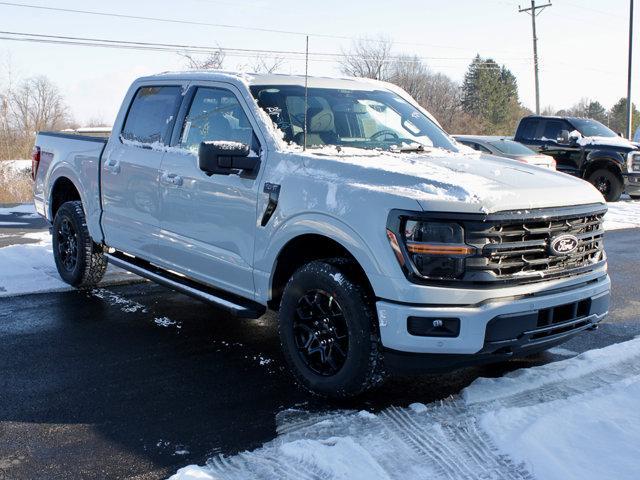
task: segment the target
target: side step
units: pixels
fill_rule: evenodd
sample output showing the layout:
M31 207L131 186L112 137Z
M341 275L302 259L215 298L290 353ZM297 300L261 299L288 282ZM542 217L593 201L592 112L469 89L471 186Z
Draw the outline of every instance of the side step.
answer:
M256 319L263 315L266 311L266 307L258 303L224 291L200 283L163 269L140 259L116 252L105 254L109 263L157 283L211 304L237 317Z

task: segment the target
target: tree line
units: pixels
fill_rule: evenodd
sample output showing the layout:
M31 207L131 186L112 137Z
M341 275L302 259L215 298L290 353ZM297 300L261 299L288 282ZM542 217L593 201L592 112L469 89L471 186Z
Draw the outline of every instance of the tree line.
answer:
M445 130L452 133L513 136L519 119L532 113L520 103L516 78L509 69L490 58L475 57L468 66L462 83L458 83L444 74L432 71L424 61L415 55L394 55L392 40L384 37L359 39L353 42L350 48L344 51L341 66L341 72L349 76L362 77L392 82L405 90L437 118ZM627 98L621 98L609 111L597 101L586 99L569 108L556 110L552 107L545 108L542 114L549 115L589 117L599 121L617 132L625 132ZM633 132L640 126L640 114L633 104Z

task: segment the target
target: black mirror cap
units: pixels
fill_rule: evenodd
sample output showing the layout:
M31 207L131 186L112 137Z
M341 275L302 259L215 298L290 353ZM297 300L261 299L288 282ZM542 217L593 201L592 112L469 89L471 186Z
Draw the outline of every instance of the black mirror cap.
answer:
M239 142L225 141L201 142L198 152L198 165L201 170L209 174L231 174L232 170L243 169L253 169L258 162L250 162L248 157L251 151L250 146Z

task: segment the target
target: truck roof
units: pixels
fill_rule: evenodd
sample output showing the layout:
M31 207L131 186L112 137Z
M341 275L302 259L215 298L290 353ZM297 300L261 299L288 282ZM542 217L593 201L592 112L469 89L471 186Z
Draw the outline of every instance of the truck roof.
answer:
M239 72L215 70L190 70L186 71L165 72L158 74L139 78L138 81L168 80L185 81L199 80L204 81L226 81L230 80L244 82L250 85L284 85L305 86L305 75L270 74L243 73ZM308 76L308 84L309 88L324 88L358 90L378 90L382 88L390 89L386 82L362 78L336 78L320 76Z
M562 119L572 121L570 120L583 119L588 119L588 117L567 116L549 115L539 115L534 114L523 117L522 120L527 119L533 118L554 119Z

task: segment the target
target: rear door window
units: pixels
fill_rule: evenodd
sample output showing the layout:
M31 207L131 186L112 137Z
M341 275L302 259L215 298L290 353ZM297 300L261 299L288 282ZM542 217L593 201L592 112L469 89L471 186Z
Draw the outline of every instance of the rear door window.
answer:
M176 115L182 98L180 86L151 86L143 87L138 90L129 110L121 135L122 139L126 141L138 142L144 144L151 144L157 142L164 143L170 133L173 126L173 121Z

